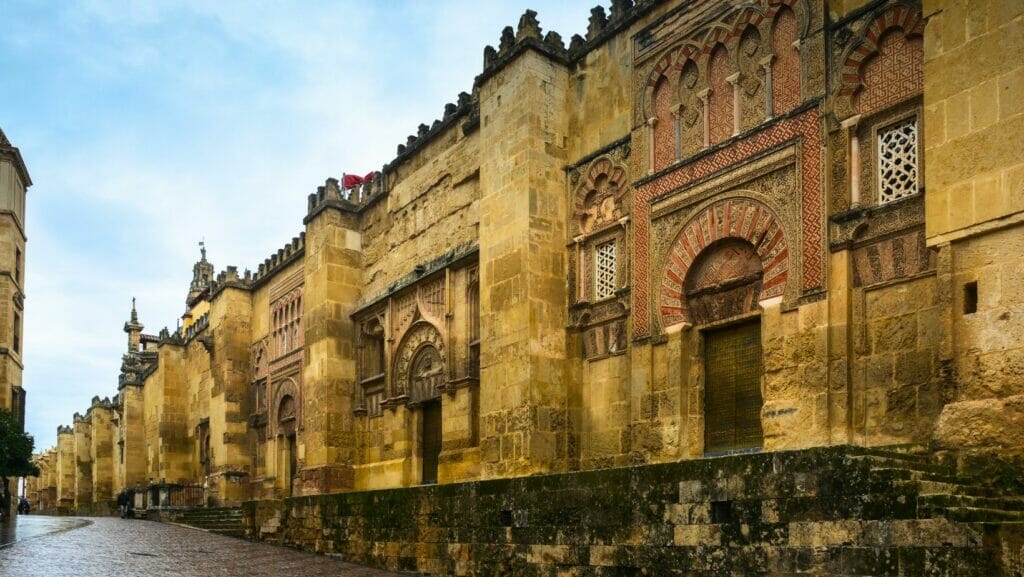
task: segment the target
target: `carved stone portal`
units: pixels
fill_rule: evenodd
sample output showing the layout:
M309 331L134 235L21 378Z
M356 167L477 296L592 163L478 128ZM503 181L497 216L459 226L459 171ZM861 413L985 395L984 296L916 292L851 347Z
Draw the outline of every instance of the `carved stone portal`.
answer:
M444 347L441 335L435 326L425 321L418 321L409 328L397 352L394 367L392 386L392 397L412 396L411 386L416 375L414 366L423 368L429 359L431 368L440 367L440 375L432 378L441 383L446 382L443 360Z

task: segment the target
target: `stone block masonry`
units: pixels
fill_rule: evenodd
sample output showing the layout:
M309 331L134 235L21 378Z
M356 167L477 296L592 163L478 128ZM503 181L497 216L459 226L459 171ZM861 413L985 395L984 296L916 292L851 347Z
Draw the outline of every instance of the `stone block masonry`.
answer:
M433 486L303 497L278 501L255 501L244 504L244 520L248 537L332 555L378 567L436 575L852 575L1008 575L1020 533L1015 524L999 525L998 516L980 504L1018 502L960 478L921 455L840 446L799 451L740 455L667 464ZM1002 520L1019 517L1004 511Z

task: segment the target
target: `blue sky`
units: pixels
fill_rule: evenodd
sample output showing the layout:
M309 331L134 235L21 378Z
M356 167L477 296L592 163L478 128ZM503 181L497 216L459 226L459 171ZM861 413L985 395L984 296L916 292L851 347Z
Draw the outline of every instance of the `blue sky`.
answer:
M461 91L470 91L486 44L496 45L503 26L515 25L526 7L537 9L542 27L558 31L566 39L585 30L592 0L526 4L527 0L380 2L151 1L135 0L3 0L3 30L0 34L0 125L25 159L35 184L28 194L24 387L28 393L27 427L41 450L53 445L59 424L70 424L74 411L85 412L93 395L113 396L126 338L122 330L134 295L148 334L174 325L181 312L201 238L218 270L229 264L251 269L301 231L307 195L328 176L379 169L420 123L430 124Z

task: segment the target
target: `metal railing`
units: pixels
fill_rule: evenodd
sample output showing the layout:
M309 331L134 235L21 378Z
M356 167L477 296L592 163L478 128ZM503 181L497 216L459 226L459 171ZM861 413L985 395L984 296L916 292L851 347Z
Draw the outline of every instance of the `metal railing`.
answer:
M150 484L145 490L147 505L146 509L171 509L204 507L206 502L204 485L191 485L171 483Z

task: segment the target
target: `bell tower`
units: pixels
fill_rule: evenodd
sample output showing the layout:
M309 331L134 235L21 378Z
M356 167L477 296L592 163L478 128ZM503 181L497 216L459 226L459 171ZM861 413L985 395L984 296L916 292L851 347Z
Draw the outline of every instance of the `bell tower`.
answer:
M18 148L14 147L0 128L0 293L5 295L3 307L10 307L0 315L0 370L0 409L11 410L18 422L24 427L25 393L22 387L23 357L23 337L25 253L25 208L26 192L32 183Z
M133 296L132 301L132 307L129 321L125 323L123 331L128 334L128 352L139 352L141 333L145 326L138 322L138 315L136 309L136 300Z
M187 299L187 305L191 307L212 282L214 274L214 265L207 260L206 250L204 242L200 242L201 258L193 267L193 277Z

